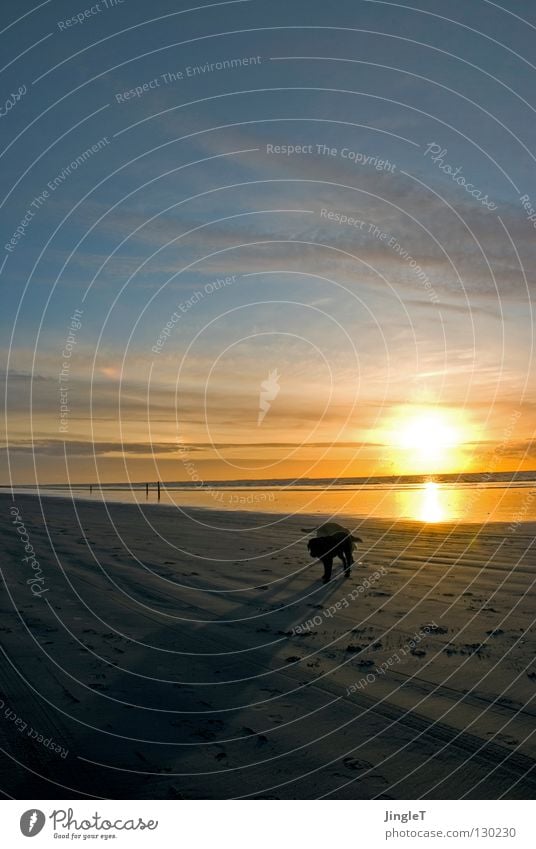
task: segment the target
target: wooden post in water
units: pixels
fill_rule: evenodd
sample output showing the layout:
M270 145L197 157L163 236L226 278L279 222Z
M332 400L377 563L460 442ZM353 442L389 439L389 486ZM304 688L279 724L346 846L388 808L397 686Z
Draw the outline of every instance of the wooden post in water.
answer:
M149 492L149 484L147 483L145 484L146 498L148 498Z
M90 483L89 488L90 495L92 492L92 486Z
M161 497L160 488L160 481L157 481L157 488L158 496L158 500L159 502Z

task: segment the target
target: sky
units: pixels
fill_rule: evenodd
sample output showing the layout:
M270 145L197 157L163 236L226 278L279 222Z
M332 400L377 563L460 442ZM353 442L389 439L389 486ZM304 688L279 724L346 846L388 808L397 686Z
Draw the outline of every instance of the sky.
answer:
M324 2L248 0L201 4L101 0L95 4L51 1L35 5L7 0L3 7L3 84L0 99L2 348L5 412L1 483L296 478L534 469L536 402L532 349L536 219L534 9L528 0L508 2L432 0L419 6L370 0Z

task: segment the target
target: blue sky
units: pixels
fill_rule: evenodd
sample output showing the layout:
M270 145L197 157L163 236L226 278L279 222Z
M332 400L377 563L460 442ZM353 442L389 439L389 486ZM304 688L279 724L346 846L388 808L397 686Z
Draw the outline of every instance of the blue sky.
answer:
M531 292L534 288L534 225L528 218L536 204L533 46L536 22L530 3L428 2L421 9L385 2L240 2L205 4L190 12L188 4L125 2L112 6L101 1L95 5L49 2L38 7L9 1L4 7L3 102L25 90L2 117L2 220L3 353L8 371L7 432L15 480L50 480L158 476L172 480L186 476L175 454L178 438L189 445L205 477L237 477L266 468L293 475L378 473L390 466L385 434L401 410L426 406L444 410L461 424L467 445L457 468L485 467L516 409L522 413L499 463L502 468L532 467L534 416ZM261 382L276 369L280 386L260 429L256 424ZM81 311L67 370L62 355L75 309ZM445 173L459 168L476 197ZM157 354L152 350L170 318L173 326ZM67 414L60 420L60 389L68 395ZM268 153L270 144L305 151ZM63 174L54 192L47 184Z

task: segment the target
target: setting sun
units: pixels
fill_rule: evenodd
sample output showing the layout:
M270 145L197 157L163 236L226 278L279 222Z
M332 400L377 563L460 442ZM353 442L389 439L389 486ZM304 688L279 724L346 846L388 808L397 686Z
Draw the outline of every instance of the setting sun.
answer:
M399 473L430 473L455 471L461 466L461 448L464 442L469 442L469 426L464 422L461 414L449 411L421 408L404 408L393 415L391 423L382 436L389 452L390 459Z

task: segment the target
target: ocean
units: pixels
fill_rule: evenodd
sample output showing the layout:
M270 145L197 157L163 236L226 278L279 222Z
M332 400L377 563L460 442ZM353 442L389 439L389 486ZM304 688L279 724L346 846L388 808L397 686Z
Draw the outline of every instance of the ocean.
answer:
M399 519L429 523L468 523L503 522L516 526L523 522L536 521L536 473L524 474L514 479L504 480L504 475L494 475L491 480L482 480L483 476L464 476L465 480L455 479L426 480L406 479L395 482L389 479L330 481L208 482L201 484L174 482L162 484L159 502L156 483L151 483L147 495L144 483L92 485L91 493L87 484L15 487L15 492L38 493L42 496L59 496L97 501L146 504L180 508L186 512L192 507L219 510L241 510L290 515L301 514L360 518Z

